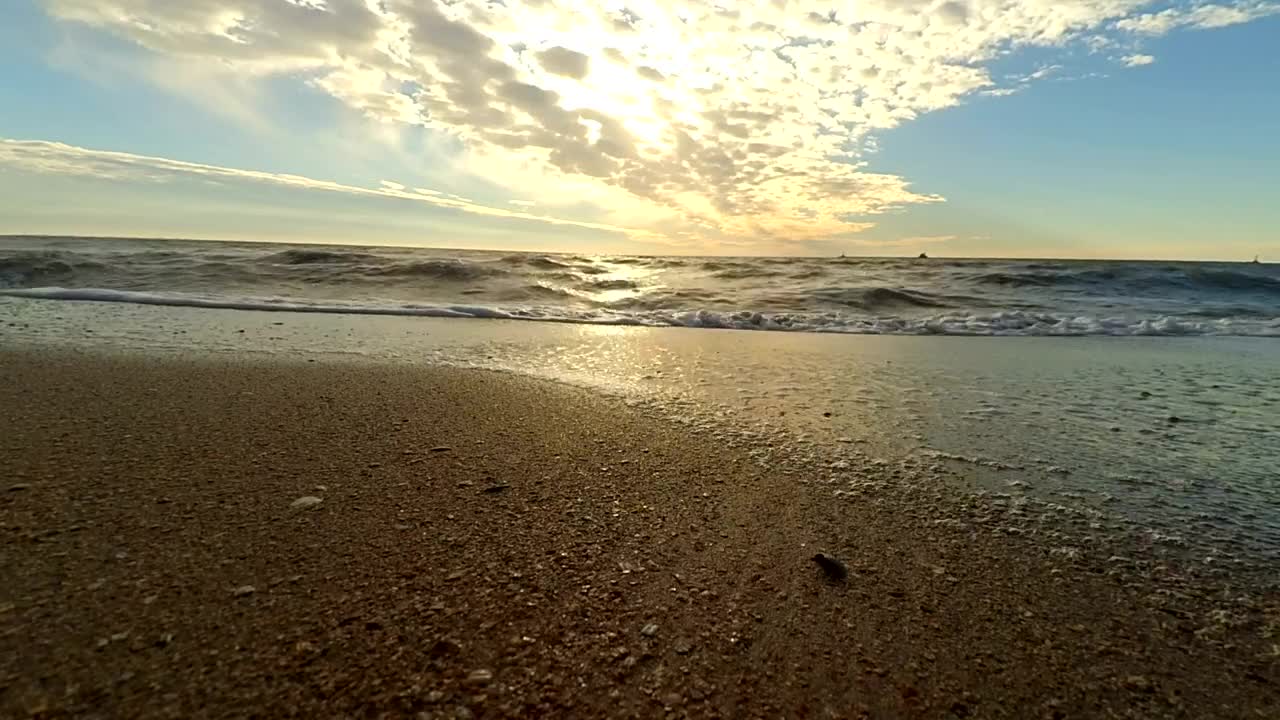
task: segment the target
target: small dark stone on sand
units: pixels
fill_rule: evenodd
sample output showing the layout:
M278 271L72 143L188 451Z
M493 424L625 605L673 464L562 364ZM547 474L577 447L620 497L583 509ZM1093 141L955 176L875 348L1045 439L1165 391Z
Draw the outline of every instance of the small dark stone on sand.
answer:
M489 494L496 494L507 490L510 486L506 484L497 484L485 488L482 492Z
M845 580L848 575L848 569L841 561L827 554L821 552L814 555L811 559L822 569L824 573L829 579L839 581Z
M9 492L17 492L24 491L30 489L30 484L15 484L9 487Z
M453 448L446 446L438 446L430 449L430 452L448 452Z
M461 646L456 642L447 638L443 638L436 641L429 650L429 656L433 658L441 658L456 655L461 651Z
M832 412L828 411L827 411L823 413L823 417L828 418L832 417Z

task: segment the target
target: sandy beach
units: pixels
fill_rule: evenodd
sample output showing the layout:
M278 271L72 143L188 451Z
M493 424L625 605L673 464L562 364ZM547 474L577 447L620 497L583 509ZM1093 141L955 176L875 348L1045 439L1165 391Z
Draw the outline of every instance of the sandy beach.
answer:
M807 482L805 467L763 466L718 442L586 390L495 372L360 362L59 351L0 351L0 714L9 717L575 717L1280 718L1280 617L1275 596L1263 594L1245 610L1225 610L1237 589L1213 579L1159 585L1111 563L1055 556L1034 539L970 531L891 497L839 502ZM821 549L847 564L848 578L831 582L811 557Z

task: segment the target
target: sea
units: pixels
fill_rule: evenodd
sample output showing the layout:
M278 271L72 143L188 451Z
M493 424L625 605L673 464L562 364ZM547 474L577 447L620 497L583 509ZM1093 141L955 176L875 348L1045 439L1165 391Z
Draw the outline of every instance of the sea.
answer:
M820 470L796 482L819 482L835 502L875 502L875 493L908 487L927 498L957 491L989 508L978 531L1042 536L1044 549L1065 558L1095 551L1118 563L1175 561L1197 573L1239 575L1280 587L1280 265L1240 263L884 258L671 257L28 236L0 238L0 346L305 357L312 360L451 365L536 376L606 392L740 449L763 466L798 457Z
M1280 265L1233 263L786 257L686 257L556 254L422 249L33 237L0 239L0 293L15 297L238 309L451 317L748 330L902 335L1280 336Z

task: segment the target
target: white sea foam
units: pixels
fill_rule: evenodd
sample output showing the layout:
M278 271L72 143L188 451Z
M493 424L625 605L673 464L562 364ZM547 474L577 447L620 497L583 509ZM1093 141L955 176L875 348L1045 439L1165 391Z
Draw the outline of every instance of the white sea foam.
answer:
M1280 337L1280 319L1226 318L1194 321L1172 317L1141 318L1072 316L1020 311L946 313L914 318L861 316L839 313L785 313L767 314L750 311L676 310L618 311L539 305L490 306L486 305L316 301L281 297L242 297L169 292L145 292L95 288L34 287L0 289L0 296L50 300L108 302L164 306L285 312L523 320L549 322L745 330L901 335L1013 336L1231 336Z

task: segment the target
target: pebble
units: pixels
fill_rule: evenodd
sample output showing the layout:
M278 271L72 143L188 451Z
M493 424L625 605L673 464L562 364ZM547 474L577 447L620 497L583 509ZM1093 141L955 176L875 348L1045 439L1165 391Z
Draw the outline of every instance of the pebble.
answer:
M322 500L321 498L313 496L304 496L298 498L291 503L290 507L293 509L308 509L313 508L321 504Z
M848 574L848 570L844 563L837 559L824 553L818 553L811 557L813 561L818 564L829 579L836 580L843 580L847 578Z
M647 637L651 637L657 634L659 627L655 624L651 623L644 626L640 631L642 635Z
M246 585L235 588L232 592L234 597L242 597L247 596L256 592L256 587L249 585Z
M488 684L492 679L493 675L491 671L486 669L478 669L470 672L466 680L467 685L481 685Z
M433 658L441 658L456 655L461 652L461 646L456 642L447 638L443 638L435 642L429 650L429 656Z
M9 487L9 492L17 492L24 491L30 489L30 484L15 484Z
M452 448L447 446L439 446L430 448L430 452L447 452L452 450Z

